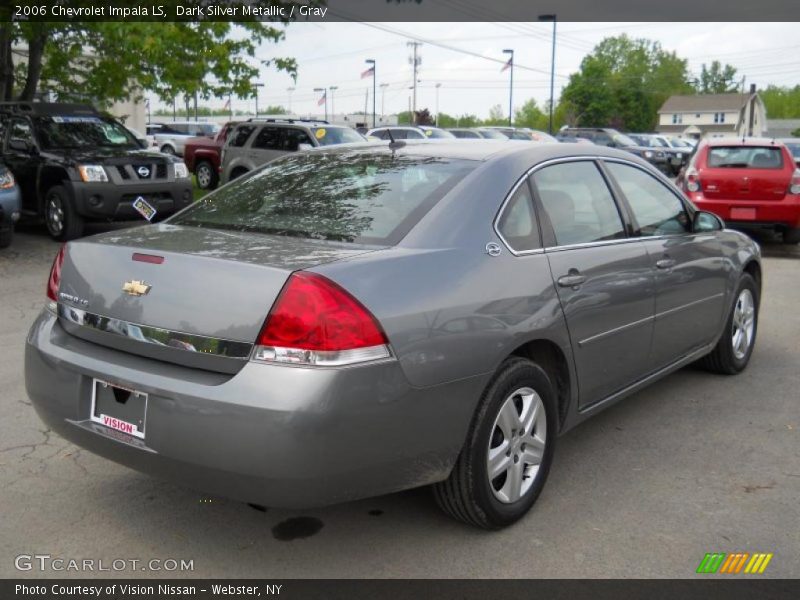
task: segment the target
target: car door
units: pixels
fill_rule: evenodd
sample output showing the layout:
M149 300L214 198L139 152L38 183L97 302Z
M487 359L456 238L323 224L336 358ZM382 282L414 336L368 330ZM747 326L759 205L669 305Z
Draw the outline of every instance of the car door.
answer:
M5 143L4 158L7 165L16 179L21 192L22 200L21 204L22 210L30 212L38 212L37 177L42 161L35 138L32 126L28 118L15 118L9 119L8 132Z
M720 330L726 311L726 287L729 276L717 232L693 233L690 214L681 195L648 171L634 164L607 160L604 165L623 198L631 215L635 233L646 247L656 282L656 303L651 368L658 369L713 341Z
M579 384L579 409L585 409L641 378L647 371L654 312L655 284L648 254L640 240L629 237L630 229L625 214L616 201L598 165L590 159L572 159L551 164L537 170L532 175L545 249L569 332Z

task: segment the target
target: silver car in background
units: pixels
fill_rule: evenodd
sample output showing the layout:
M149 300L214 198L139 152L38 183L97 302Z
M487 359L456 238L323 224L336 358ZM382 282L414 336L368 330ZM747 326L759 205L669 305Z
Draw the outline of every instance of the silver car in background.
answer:
M46 306L30 329L25 356L26 389L42 421L70 441L119 463L212 493L264 505L293 508L327 505L431 484L440 507L455 518L488 529L511 525L531 508L546 482L558 435L633 392L696 360L717 373L736 374L747 366L756 338L761 279L759 246L711 214L698 211L653 166L625 151L577 144L520 144L452 141L332 147L283 157L221 188L165 222L69 242L56 257L47 287Z

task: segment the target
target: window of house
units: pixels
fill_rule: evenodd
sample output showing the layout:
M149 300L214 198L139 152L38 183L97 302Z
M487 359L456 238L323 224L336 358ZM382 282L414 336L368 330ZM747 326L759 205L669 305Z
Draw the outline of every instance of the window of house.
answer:
M718 113L714 113L714 123L725 123L725 114L724 112L720 112Z
M682 115L680 114L673 114L672 117L672 123L675 124L682 124Z

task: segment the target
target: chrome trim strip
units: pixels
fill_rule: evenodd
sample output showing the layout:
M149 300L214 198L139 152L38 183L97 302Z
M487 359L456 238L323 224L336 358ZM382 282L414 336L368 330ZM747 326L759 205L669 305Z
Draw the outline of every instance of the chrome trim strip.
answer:
M698 304L717 299L717 298L724 297L724 293L717 293L717 294L696 300L680 306L678 306L655 314L655 320L663 317L696 305Z
M57 315L70 323L143 344L147 344L194 353L217 356L239 360L248 360L254 344L238 341L209 337L143 325L100 315L67 305L58 302Z
M578 346L581 347L592 342L605 338L612 335L634 327L653 321L656 317L652 315L636 321L628 323L610 330L592 336L578 342Z

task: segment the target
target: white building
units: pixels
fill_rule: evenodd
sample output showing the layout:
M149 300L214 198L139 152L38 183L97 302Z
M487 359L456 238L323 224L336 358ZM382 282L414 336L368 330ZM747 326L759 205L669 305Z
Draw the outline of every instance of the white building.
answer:
M760 97L753 87L748 94L731 93L721 94L675 95L667 99L658 112L659 120L657 128L658 132L687 137L701 137L705 135L717 136L726 135L756 137L764 135L767 130L766 110Z

